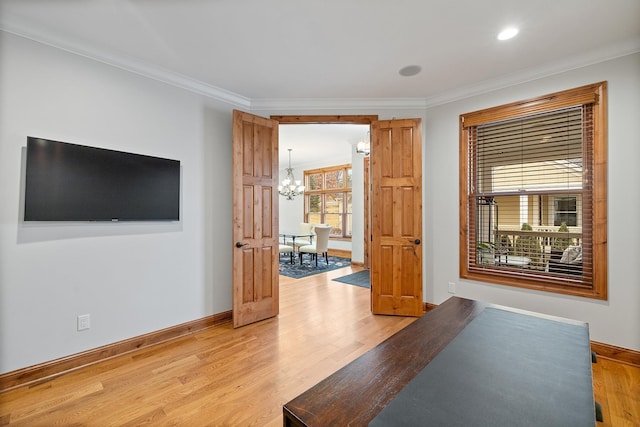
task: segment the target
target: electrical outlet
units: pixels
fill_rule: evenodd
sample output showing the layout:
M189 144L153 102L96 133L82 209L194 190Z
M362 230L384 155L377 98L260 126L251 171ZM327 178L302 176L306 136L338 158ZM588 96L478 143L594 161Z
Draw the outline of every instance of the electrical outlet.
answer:
M77 330L80 331L90 329L90 317L89 313L84 315L79 315L77 318Z
M448 285L448 292L451 294L455 294L455 288L456 286L454 282L449 282Z

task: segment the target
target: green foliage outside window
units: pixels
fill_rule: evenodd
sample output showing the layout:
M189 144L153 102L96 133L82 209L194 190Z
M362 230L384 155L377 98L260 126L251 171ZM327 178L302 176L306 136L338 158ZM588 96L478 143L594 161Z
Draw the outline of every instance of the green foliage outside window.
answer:
M518 236L515 242L514 249L514 255L527 257L531 260L530 264L530 268L535 269L544 269L544 262L542 248L536 236L526 236ZM533 228L527 223L523 223L521 229L523 231L533 231Z
M573 239L569 238L555 238L553 242L553 248L558 249L563 251L573 243ZM563 232L568 234L569 230L566 223L564 222L563 221L558 230L558 232Z

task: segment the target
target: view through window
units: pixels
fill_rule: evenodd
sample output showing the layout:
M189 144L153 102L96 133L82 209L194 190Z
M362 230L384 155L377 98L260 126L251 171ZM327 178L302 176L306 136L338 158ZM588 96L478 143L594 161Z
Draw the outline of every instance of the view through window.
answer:
M352 171L351 164L342 165L304 171L305 188L305 196L304 217L306 223L332 225L331 236L349 238L352 234Z

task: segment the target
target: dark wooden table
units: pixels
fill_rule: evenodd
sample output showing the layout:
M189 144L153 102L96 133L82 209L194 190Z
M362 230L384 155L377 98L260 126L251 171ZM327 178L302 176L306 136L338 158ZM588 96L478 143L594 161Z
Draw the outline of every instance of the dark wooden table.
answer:
M583 322L573 321L480 302L456 297L453 297L349 364L283 406L284 426L366 426L388 405L409 382L417 375L470 323L488 307L497 308L517 313L533 315L552 320L557 320L586 327ZM591 369L589 364L588 380L591 381ZM590 392L593 397L591 385Z

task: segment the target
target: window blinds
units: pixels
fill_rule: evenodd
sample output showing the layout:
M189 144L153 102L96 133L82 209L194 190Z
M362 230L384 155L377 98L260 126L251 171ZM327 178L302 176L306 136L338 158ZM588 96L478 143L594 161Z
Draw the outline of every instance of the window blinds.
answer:
M572 285L591 282L591 241L592 198L589 186L591 181L591 105L587 104L495 122L478 124L469 128L469 145L468 186L470 193L468 210L469 218L469 269L495 270L505 274L545 277Z
M582 188L583 161L582 156L582 108L572 108L499 123L482 124L477 127L477 174L475 178L477 195L520 194L525 193L529 194L568 193Z

